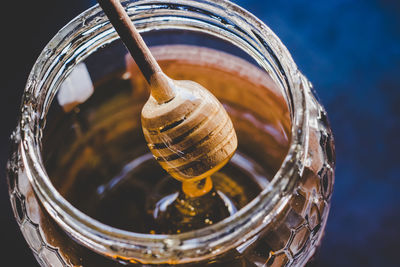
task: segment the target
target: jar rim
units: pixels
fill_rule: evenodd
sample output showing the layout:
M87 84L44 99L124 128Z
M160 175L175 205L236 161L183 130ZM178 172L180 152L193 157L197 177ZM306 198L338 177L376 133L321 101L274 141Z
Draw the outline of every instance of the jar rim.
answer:
M240 23L266 51L272 55L272 60L286 83L287 95L292 118L291 138L288 152L280 168L269 185L254 199L235 214L211 226L183 233L171 235L155 235L130 232L112 227L95 220L77 209L59 194L52 184L43 164L40 149L40 134L43 118L37 114L46 114L45 103L51 102L54 92L50 95L42 91L45 81L44 77L55 79L51 72L55 67L49 63L57 64L55 57L60 48L67 44L70 33L78 27L89 29L105 25L109 21L104 18L104 14L97 4L79 15L60 30L44 49L37 60L29 76L24 93L20 123L21 137L20 148L22 161L27 170L27 175L34 190L48 213L61 227L84 245L89 247L97 252L143 263L181 263L200 260L213 255L217 255L249 240L268 224L289 199L294 183L294 176L299 175L308 149L306 139L308 135L307 124L308 118L306 110L305 92L310 85L298 70L289 52L276 35L260 20L244 9L226 0L215 2L211 0L156 0L146 1L126 0L122 3L133 12L143 12L158 5L168 5L172 4L195 7L213 13L223 14L232 21ZM86 24L89 18L93 24ZM55 86L51 83L48 87ZM38 101L43 105L38 105Z

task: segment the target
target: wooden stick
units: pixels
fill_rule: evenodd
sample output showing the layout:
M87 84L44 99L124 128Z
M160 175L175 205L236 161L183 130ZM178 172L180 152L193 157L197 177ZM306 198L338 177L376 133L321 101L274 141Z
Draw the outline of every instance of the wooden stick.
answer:
M139 33L132 22L119 0L98 0L99 4L102 8L117 32L136 63L149 84L151 88L151 93L158 103L163 103L168 101L174 97L175 95L173 88L172 80L167 77L163 72Z

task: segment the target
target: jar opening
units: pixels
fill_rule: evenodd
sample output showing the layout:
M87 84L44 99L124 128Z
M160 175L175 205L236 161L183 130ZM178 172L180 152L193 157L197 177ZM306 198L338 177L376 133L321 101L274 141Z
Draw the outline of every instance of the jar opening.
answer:
M73 73L77 66L102 46L112 44L118 37L107 21L102 11L96 6L83 13L62 29L48 44L37 61L30 75L25 91L20 127L22 131L21 153L23 162L27 169L27 173L35 191L46 209L58 224L83 244L100 253L108 255L117 255L145 262L157 263L174 261L188 262L219 254L250 239L263 227L271 221L274 215L287 200L284 195L291 190L292 178L301 172L300 167L307 150L304 141L307 132L304 111L304 87L308 86L302 78L289 54L284 46L268 27L246 11L227 1L216 3L205 1L181 1L177 4L170 1L125 1L128 12L139 30L146 32L165 29L188 30L205 33L225 40L242 49L264 69L281 89L289 107L291 123L291 133L289 150L283 162L268 185L254 199L235 214L218 223L206 228L175 235L154 235L131 232L108 226L84 214L65 199L55 188L47 173L43 159L41 139L46 118L57 91L67 76ZM58 95L58 102L68 101ZM85 92L90 96L90 88ZM152 251L144 255L143 251ZM62 105L68 109L72 106Z

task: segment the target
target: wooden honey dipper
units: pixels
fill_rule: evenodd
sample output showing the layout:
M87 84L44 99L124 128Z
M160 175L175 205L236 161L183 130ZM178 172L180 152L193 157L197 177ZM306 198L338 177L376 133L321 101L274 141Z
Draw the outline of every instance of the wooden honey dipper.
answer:
M230 118L220 102L206 89L199 84L192 81L181 81L173 80L164 74L139 33L131 21L121 4L118 0L97 0L104 11L146 79L150 86L151 94L142 111L141 118L144 135L150 149L156 159L167 172L176 179L182 182L182 188L185 194L191 197L201 196L209 191L212 187L210 176L224 166L233 155L237 147L237 137Z

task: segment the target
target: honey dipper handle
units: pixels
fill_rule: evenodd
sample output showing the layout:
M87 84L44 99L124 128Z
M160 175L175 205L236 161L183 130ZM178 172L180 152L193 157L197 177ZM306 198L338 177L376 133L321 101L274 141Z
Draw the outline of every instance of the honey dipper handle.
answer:
M151 87L151 93L158 103L163 103L168 101L175 96L172 86L172 80L167 77L163 72L139 33L132 22L119 0L98 0L98 2L117 32L144 76Z

